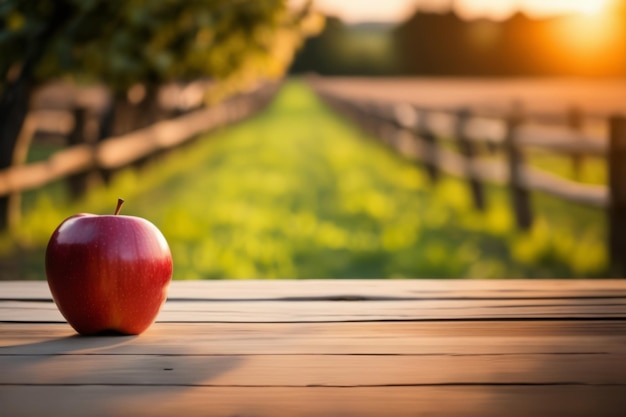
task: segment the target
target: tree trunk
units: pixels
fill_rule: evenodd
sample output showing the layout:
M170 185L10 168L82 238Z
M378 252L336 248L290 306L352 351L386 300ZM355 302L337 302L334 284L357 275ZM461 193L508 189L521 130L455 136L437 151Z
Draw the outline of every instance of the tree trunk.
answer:
M95 145L98 138L93 134L89 135L86 127L91 116L86 108L82 107L76 107L73 112L74 116L74 126L67 138L67 145L71 147L77 145L86 144L92 147L92 152L95 151ZM100 172L96 169L93 168L71 175L67 179L67 184L70 198L74 201L81 199L95 185L101 183Z
M16 150L19 146L20 136L29 108L31 94L34 84L33 73L49 45L54 34L67 20L71 14L68 9L69 5L62 3L54 3L54 9L44 26L26 47L19 75L13 80L7 81L0 97L0 170L8 168L15 163ZM0 196L0 230L4 230L11 225L11 221L15 219L13 213L19 209L19 196ZM28 134L21 135L25 141L30 139ZM27 150L18 150L18 154L25 154Z
M14 165L16 150L19 146L19 140L21 131L28 112L29 106L30 95L32 88L30 81L25 77L20 77L14 82L8 85L5 91L0 97L0 170L6 169ZM15 218L16 208L19 213L19 194L11 194L9 195L0 196L0 230L5 230L18 219Z

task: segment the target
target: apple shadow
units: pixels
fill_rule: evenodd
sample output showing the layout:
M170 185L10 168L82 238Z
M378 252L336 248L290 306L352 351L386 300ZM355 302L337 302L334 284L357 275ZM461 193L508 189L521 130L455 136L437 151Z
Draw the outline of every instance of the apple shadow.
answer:
M71 335L38 342L9 345L0 346L0 354L5 355L14 355L49 356L69 354L77 351L90 349L109 348L128 343L138 336L126 335L119 333L102 333L86 336L75 334Z
M46 375L46 385L65 384L90 385L111 384L109 385L167 386L174 390L184 389L192 386L211 385L211 380L238 367L245 361L245 357L237 355L204 355L178 348L176 354L169 352L157 343L153 343L149 334L143 336L108 333L84 336L78 334L35 342L0 346L0 362L5 360L8 366L4 371L4 380L36 385L42 382L37 375Z

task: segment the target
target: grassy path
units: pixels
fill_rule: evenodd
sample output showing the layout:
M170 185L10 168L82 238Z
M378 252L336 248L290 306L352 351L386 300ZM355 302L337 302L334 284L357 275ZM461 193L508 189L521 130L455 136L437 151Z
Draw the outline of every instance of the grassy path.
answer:
M489 187L487 212L474 211L464 182L449 177L432 186L421 168L394 156L351 125L326 109L303 83L290 80L268 110L250 120L212 134L139 172L129 170L120 174L110 189L95 190L87 200L73 205L63 205L57 191L40 192L32 197L31 207L17 238L0 237L0 255L20 259L18 268L23 278L43 277L43 249L52 230L64 217L79 211L102 213L112 211L117 196L126 197L125 214L142 216L154 222L169 240L174 256L176 279L216 278L519 277L574 277L597 276L607 272L603 213L538 195L533 199L538 217L530 234L514 230L506 189ZM15 241L24 248L15 256Z

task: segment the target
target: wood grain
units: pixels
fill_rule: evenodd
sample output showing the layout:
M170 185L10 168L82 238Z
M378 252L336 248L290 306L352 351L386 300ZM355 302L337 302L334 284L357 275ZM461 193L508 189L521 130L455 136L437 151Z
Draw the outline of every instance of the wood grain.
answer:
M63 355L0 355L0 385L69 385L212 386L297 387L320 386L330 387L452 385L487 385L491 384L510 385L622 385L626 391L626 371L613 365L626 363L626 354L580 353L449 355L445 354L415 355L362 355L344 354L328 355L286 354L240 355L225 354L215 355L146 355L142 354L130 355L77 354Z
M389 281L317 281L173 282L169 299L158 321L142 336L79 336L60 318L44 282L0 283L0 416L27 416L253 416L622 416L626 406L626 283L616 280L582 281L447 281L425 280Z
M495 298L563 298L586 297L626 297L626 280L620 279L579 280L529 279L483 280L457 279L423 279L389 280L356 279L344 280L252 280L206 281L197 280L183 281L173 281L169 290L169 299L215 299L238 300L275 299L283 300L287 298L307 299L318 298L400 298L423 299L454 298L459 299L478 298L482 299ZM50 292L45 282L33 281L0 281L0 300L52 300Z
M286 354L308 354L455 355L541 354L621 354L626 353L626 323L622 321L564 321L474 322L457 322L289 323L156 323L145 333L139 336L124 336L80 337L66 324L40 324L22 323L0 324L0 355L59 355L68 354L153 355Z
M425 416L434 417L515 417L519 416L622 417L626 404L623 387L551 386L504 386L378 387L338 388L312 387L303 388L281 387L264 388L250 387L173 387L103 386L11 386L0 389L0 402L5 410L20 410L20 416L61 415L65 417L82 417L87 412L92 417L121 416L134 416L169 417L178 415L191 416L229 416L282 417L287 416L310 417L316 416L405 417Z
M494 320L549 319L626 319L626 299L611 299L605 301L596 299L584 300L532 300L412 301L295 301L291 302L271 301L193 301L185 302L167 301L157 317L158 322L180 323L187 322L273 322L277 323L294 322L397 321ZM49 322L56 323L65 321L56 307L52 302L0 302L0 321Z
M317 280L313 281L247 281L243 282L221 281L190 282L176 281L172 283L168 300L157 318L158 322L332 322L358 321L413 321L555 319L626 319L626 282L621 280L572 281L565 284L561 281L449 281L423 280L383 281L328 281ZM44 322L59 323L65 321L54 304L45 283L2 282L0 288L0 322Z

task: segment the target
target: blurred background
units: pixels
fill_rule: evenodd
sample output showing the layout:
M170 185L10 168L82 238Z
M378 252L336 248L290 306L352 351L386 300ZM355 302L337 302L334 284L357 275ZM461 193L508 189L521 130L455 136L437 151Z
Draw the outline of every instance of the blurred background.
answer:
M618 168L626 155L612 143L626 135L626 0L403 0L371 1L195 0L191 1L5 0L0 3L0 279L45 279L44 254L49 236L63 219L78 212L113 213L118 196L125 198L124 214L146 217L161 229L173 249L175 279L321 278L584 278L624 276L626 260L625 172Z
M506 1L474 0L391 0L383 3L366 1L356 3L318 0L317 5L328 14L325 27L318 37L309 40L292 65L291 72L314 71L323 75L422 76L472 76L491 77L514 76L590 76L623 77L626 69L626 58L624 52L624 33L626 29L626 8L620 0L535 1L531 0Z

